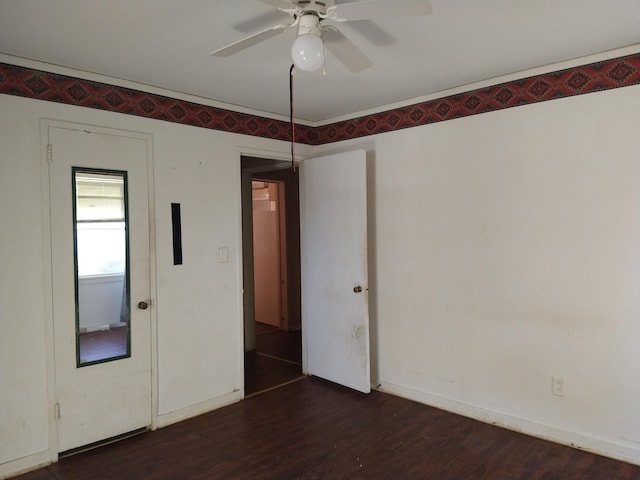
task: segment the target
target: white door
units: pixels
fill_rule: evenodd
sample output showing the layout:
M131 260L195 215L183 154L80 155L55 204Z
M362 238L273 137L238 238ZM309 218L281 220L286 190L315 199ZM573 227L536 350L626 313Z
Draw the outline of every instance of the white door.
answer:
M366 393L370 392L370 366L367 262L366 177L366 155L363 150L341 154L304 160L301 199L302 213L301 222L302 314L304 338L303 347L306 360L306 373L332 381Z
M89 128L56 125L48 125L49 161L49 188L51 229L53 332L55 363L56 409L59 453L151 425L151 346L149 214L147 162L151 143L147 136Z

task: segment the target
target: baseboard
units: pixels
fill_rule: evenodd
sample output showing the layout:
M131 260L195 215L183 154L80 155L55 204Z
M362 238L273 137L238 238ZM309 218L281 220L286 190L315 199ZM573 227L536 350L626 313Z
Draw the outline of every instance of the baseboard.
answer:
M528 435L622 461L640 465L640 445L622 443L574 432L569 431L553 426L489 410L395 384L382 381L378 386L377 390L411 400L446 411Z
M50 465L52 462L51 457L51 453L48 451L38 452L38 453L0 464L0 479L6 479L31 471Z
M235 391L206 401L173 411L159 415L153 424L153 428L160 428L191 418L240 401L242 398L240 391Z

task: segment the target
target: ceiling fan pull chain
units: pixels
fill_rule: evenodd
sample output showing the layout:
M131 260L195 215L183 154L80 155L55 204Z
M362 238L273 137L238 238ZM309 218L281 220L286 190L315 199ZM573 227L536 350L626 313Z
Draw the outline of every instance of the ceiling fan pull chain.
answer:
M295 133L294 110L294 86L295 64L292 64L289 72L290 114L291 136L291 167L293 172L297 171L296 170L295 159Z
M322 75L325 76L327 75L326 64L326 46L324 40L323 43L323 48L324 52L323 61L323 66Z

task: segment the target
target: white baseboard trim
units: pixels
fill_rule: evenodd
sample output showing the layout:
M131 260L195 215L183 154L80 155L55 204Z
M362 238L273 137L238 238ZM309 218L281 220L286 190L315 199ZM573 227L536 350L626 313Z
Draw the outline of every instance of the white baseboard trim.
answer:
M446 411L524 434L622 461L640 465L640 445L613 441L566 430L553 426L489 410L460 402L389 382L381 381L378 386L377 390L411 400Z
M0 479L5 479L25 473L50 465L52 463L51 454L48 450L46 451L40 452L4 463L0 464Z
M170 412L158 415L152 427L153 429L160 428L191 418L240 401L242 396L240 391L235 391L230 393L196 404Z

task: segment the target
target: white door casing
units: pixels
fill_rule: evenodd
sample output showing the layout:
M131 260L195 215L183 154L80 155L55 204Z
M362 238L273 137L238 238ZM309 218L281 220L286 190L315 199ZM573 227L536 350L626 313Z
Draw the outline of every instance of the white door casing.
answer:
M303 185L301 192L301 239L303 355L306 361L305 372L366 393L370 392L370 361L367 263L367 225L366 154L363 150L305 160L302 171Z
M52 304L55 387L55 400L59 407L59 418L57 422L57 451L62 452L152 425L151 353L151 310L135 308L139 301L149 301L151 297L150 268L149 192L148 171L150 159L151 139L146 135L81 126L60 126L53 122L47 126L47 139L51 152L49 164L49 200L51 239ZM76 362L74 250L72 203L72 167L78 167L126 171L128 180L130 297L131 357L77 368Z

